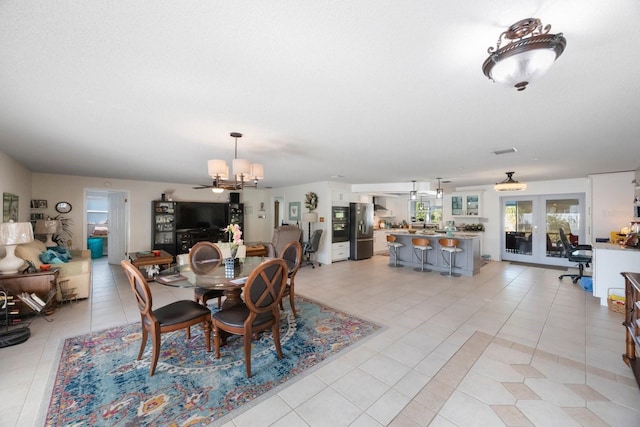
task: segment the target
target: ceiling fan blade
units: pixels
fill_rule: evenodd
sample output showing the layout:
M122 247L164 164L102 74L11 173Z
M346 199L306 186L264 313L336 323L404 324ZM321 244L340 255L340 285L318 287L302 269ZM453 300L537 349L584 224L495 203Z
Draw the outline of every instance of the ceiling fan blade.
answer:
M195 189L204 189L213 188L213 186L211 185L202 185L193 187L191 188Z

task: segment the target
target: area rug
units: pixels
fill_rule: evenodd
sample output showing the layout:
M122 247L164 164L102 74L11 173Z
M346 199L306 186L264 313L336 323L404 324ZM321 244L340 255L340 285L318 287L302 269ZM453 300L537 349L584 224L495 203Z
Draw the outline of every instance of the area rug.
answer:
M378 325L305 299L296 297L297 318L293 317L287 303L281 321L281 340L284 358L278 360L270 333L265 332L252 343L252 378L246 378L242 337L237 336L229 337L227 345L221 348L222 359L215 359L214 351L207 354L201 327L192 327L191 339L187 342L184 330L163 334L160 356L155 375L149 378L151 342L149 341L142 360L136 360L141 338L139 323L132 324L67 339L63 344L45 422L46 426L188 426L216 425L238 414L231 412L239 408L238 413L250 406L252 401L301 374L382 328Z

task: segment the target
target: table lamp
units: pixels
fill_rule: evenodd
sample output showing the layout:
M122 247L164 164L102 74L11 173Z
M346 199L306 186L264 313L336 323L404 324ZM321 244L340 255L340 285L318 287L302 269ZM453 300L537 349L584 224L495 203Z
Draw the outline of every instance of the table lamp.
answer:
M317 212L308 212L303 214L303 222L308 222L308 241L310 241L311 235L311 224L317 222L318 218L318 216Z
M18 244L28 243L33 241L33 233L31 223L27 222L23 223L18 223L11 221L9 222L0 224L0 245L5 246L6 255L4 259L0 260L0 274L15 274L24 265L24 260L15 256L15 249Z
M51 247L58 246L57 243L52 240L52 235L60 233L61 230L60 221L56 220L49 219L45 220L37 220L36 222L34 234L47 234L47 239L45 243L45 247Z

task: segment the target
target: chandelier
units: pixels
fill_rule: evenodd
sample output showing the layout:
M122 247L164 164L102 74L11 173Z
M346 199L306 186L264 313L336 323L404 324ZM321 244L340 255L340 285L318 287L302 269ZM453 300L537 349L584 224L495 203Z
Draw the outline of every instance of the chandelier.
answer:
M519 191L524 190L528 187L526 183L520 183L512 178L513 172L505 172L507 176L506 179L494 185L494 189L497 191Z
M519 91L523 91L532 80L543 75L563 52L566 46L566 40L562 33L550 34L551 25L543 27L539 18L528 18L519 21L512 25L499 36L496 46L488 48L489 57L485 60L482 66L483 73L490 79L496 82L514 87ZM503 39L510 40L509 44L501 47Z
M240 132L231 132L229 135L235 139L235 147L234 158L232 162L232 177L229 173L229 167L225 160L216 159L208 160L208 174L213 180L213 184L204 188L211 188L214 193L221 193L225 190L237 191L247 187L251 187L256 188L259 180L264 179L264 169L262 164L252 163L246 159L237 159L237 140L243 136Z

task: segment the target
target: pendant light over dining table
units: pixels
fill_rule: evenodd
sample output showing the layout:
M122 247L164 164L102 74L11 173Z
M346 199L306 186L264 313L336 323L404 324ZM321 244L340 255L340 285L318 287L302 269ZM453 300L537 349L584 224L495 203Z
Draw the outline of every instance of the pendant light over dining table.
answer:
M234 158L232 161L232 180L229 171L229 167L225 160L218 159L208 160L208 174L213 180L212 186L204 186L198 188L211 188L214 193L220 193L226 190L230 190L234 191L241 190L246 187L251 187L256 188L259 180L264 179L264 169L262 164L250 162L248 159L239 159L237 153L237 146L238 138L243 137L242 133L232 131L229 135L235 139L235 147Z

